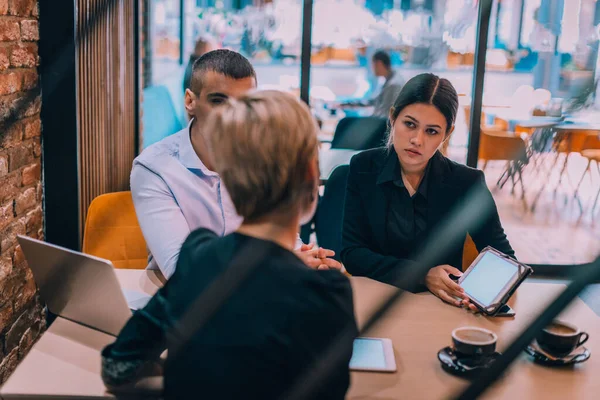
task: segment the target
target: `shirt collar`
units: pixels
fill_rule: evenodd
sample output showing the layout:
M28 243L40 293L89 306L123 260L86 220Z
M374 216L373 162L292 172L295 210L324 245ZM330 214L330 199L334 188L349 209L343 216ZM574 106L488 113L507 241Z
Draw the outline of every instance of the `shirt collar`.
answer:
M390 182L393 182L396 186L404 188L406 187L403 181L401 168L398 157L393 148L390 150L388 155L377 181L377 184L382 184ZM431 159L426 166L425 173L421 181L417 190L424 198L427 198L428 177L431 163Z
M192 118L183 132L181 139L179 151L179 155L181 163L188 169L196 169L201 171L205 175L218 175L217 173L208 169L201 160L196 153L192 145L190 136L192 123L194 122L194 119Z

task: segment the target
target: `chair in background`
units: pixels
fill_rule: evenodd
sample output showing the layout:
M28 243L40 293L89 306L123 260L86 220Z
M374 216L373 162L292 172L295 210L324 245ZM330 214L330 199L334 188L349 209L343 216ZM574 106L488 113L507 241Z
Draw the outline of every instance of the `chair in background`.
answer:
M551 168L553 170L556 166L561 155L564 155L564 161L558 177L558 182L554 190L554 195L555 197L562 183L563 178L566 174L568 183L569 183L573 189L575 186L572 181L568 171L568 164L571 153L581 153L583 151L584 145L588 136L596 135L599 133L595 131L585 131L581 130L573 131L564 130L562 131L558 131L554 139L553 147L556 153L556 156Z
M466 271L476 258L478 257L479 253L474 242L468 233L465 239L463 250L462 265L462 272Z
M479 154L479 159L484 162L482 170L484 171L489 161L507 161L507 166L505 171L497 182L497 186L502 188L507 181L511 178L512 184L511 194L514 194L514 190L517 182L520 182L521 190L521 198L526 208L525 192L525 188L522 176L522 169L527 159L526 144L522 138L510 132L493 130L482 129L480 137Z
M361 150L365 150L383 146L385 141L385 137L387 130L387 118L375 117L344 117L337 125L331 145L331 148Z
M143 124L143 149L152 144L157 142L170 135L180 131L183 127L178 115L167 87L163 86L152 86L144 89L143 94L142 110L143 114L142 120Z
M324 193L319 203L315 217L315 228L318 245L334 251L335 255L333 258L339 261L342 247L341 239L346 186L349 167L348 165L340 165L331 174L325 185Z
M144 269L147 265L148 253L145 241L135 213L131 192L127 191L104 194L95 198L89 206L85 225L83 245L83 252L95 256L111 261L116 268L127 269Z
M597 135L590 134L586 138L582 146L580 153L582 156L588 160L586 168L577 186L574 194L574 198L577 198L579 189L586 175L588 172L592 180L591 164L595 163L600 177L600 140ZM600 184L594 200L591 211L593 215L597 205L600 194Z

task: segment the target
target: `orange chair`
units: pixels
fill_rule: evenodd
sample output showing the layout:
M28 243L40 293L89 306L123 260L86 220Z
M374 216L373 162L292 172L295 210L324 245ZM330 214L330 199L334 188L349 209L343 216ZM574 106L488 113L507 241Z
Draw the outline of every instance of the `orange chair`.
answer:
M89 206L86 220L83 244L83 252L91 255L110 260L116 268L127 269L143 269L147 266L148 253L145 241L135 213L131 192L127 191L104 194L95 198Z
M463 272L466 271L476 258L478 257L479 253L474 242L469 234L467 234L464 244L463 251L462 264L462 268Z
M512 182L512 188L511 193L514 193L516 183L519 182L521 187L521 199L527 209L525 197L525 188L522 176L522 164L527 158L526 144L522 138L510 132L494 130L482 129L480 137L479 156L479 160L484 160L483 171L487 165L488 161L507 161L507 167L505 172L498 181L497 185L501 188L510 178Z
M554 161L552 165L552 170L556 166L561 155L565 155L563 164L559 174L559 179L554 191L555 196L562 182L563 177L566 175L569 183L574 187L567 169L569 160L571 153L581 153L583 151L585 142L589 136L598 136L598 131L572 131L564 130L558 132L554 140L553 146L556 153Z
M586 168L577 186L575 191L574 198L577 198L578 191L584 179L586 174L589 173L591 179L591 165L594 161L599 174L600 174L600 140L598 137L598 133L595 134L591 134L587 136L583 144L581 149L580 154L588 160ZM592 208L592 214L593 214L597 205L600 194L600 189L599 189L594 201Z

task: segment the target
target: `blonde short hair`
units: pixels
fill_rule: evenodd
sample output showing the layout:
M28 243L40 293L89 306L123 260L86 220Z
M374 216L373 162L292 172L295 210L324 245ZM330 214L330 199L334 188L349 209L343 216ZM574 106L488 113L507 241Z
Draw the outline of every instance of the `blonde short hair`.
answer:
M307 172L310 164L318 155L317 125L308 107L294 96L283 92L270 90L252 93L236 100L231 100L216 109L208 117L205 133L214 168L221 177L229 193L239 215L247 221L254 220L274 211L301 211L311 203L309 199L317 183L307 181Z

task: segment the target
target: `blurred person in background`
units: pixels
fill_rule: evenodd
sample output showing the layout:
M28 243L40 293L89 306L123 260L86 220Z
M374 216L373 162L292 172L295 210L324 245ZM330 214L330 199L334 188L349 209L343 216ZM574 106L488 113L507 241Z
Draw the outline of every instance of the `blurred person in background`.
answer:
M375 96L366 101L353 101L341 103L341 106L352 106L367 107L372 106L374 109L372 115L385 118L388 116L390 109L393 105L396 98L404 85L404 81L401 75L392 68L390 55L382 49L373 54L371 61L374 74L378 77L383 77L385 81L379 92Z

